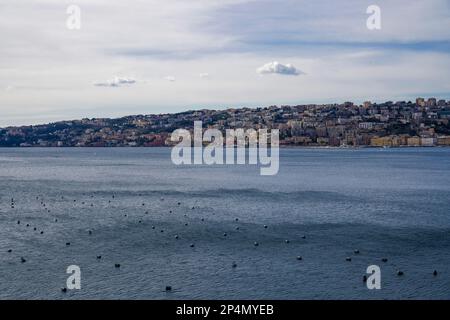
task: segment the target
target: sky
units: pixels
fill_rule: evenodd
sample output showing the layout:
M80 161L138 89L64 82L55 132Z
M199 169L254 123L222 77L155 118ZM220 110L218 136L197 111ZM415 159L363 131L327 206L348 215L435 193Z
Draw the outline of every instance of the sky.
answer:
M116 117L134 114L168 113L205 108L251 107L290 104L328 103L399 100L413 100L418 96L450 99L450 0L317 0L313 1L289 0L0 0L0 126L36 124L89 117ZM380 29L369 30L366 23L371 14L366 11L371 4L380 7ZM72 4L80 9L80 29L73 28L74 11L67 11Z

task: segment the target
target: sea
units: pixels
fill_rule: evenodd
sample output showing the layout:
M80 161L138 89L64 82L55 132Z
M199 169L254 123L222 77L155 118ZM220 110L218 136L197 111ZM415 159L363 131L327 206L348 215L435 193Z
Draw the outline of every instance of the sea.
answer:
M280 150L278 175L262 176L258 165L176 165L172 163L170 148L1 148L0 156L0 299L349 299L450 299L450 148L341 149L286 148ZM369 289L363 277L368 277L367 268L374 265L379 267L379 289ZM70 266L78 266L80 289L61 290L69 287Z

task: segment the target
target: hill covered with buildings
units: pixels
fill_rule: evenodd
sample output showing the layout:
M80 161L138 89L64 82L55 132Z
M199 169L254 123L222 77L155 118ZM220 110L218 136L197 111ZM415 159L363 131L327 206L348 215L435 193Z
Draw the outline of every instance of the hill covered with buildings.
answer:
M235 108L223 110L197 110L171 114L134 115L114 119L100 118L64 121L40 125L0 128L0 147L73 147L156 146L171 146L170 135L175 129L184 128L192 131L194 121L203 121L203 128L216 128L222 131L235 128L258 128L280 129L280 145L309 146L450 146L450 101L418 98L415 102L407 101L376 103L366 102L360 105L349 102L337 104L284 106L274 106L262 108Z

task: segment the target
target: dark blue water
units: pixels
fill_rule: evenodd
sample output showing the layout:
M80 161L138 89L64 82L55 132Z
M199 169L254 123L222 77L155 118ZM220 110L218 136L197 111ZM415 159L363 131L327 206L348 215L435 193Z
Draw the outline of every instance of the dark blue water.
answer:
M170 149L148 148L88 148L72 149L0 149L0 299L39 299L115 298L148 299L384 299L415 298L450 299L450 149L368 149L352 150L330 149L281 149L280 170L277 176L260 176L258 166L174 166L170 159ZM73 264L80 266L82 289L63 293L60 289L66 285L66 267ZM373 263L381 267L381 290L368 290L362 280L367 267ZM174 289L170 292L164 292L168 284ZM396 276L399 269L404 275Z

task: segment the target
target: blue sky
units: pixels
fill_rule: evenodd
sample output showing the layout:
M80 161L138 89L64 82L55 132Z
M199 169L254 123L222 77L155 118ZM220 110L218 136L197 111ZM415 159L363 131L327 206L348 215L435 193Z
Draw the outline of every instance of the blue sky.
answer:
M380 1L350 0L343 1L259 0L74 0L70 1L50 0L0 0L0 106L3 116L0 120L0 126L40 123L86 117L116 117L130 114L174 112L197 108L216 108L353 101L413 100L418 95L450 99L450 0ZM66 26L67 6L76 4L81 10L81 30L69 30ZM366 26L368 5L378 5L381 10L381 30L369 30Z

